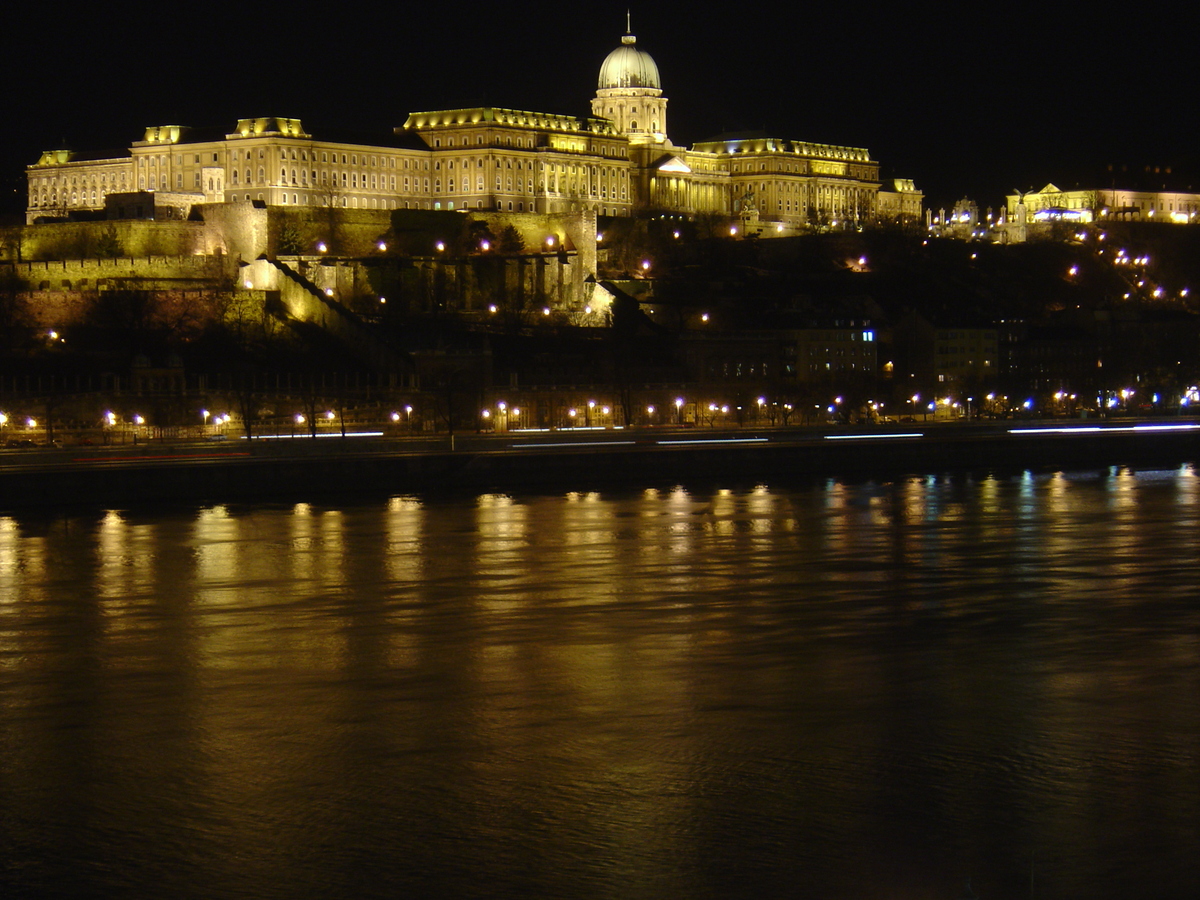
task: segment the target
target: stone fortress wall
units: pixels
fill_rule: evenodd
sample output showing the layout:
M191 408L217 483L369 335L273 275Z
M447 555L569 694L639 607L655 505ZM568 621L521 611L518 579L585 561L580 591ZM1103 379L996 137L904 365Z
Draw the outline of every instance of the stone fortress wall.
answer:
M244 202L197 205L189 221L106 220L50 223L10 227L0 231L0 259L13 288L23 295L39 326L58 327L74 319L90 297L107 290L137 289L172 297L182 291L239 292L262 298L278 293L290 315L325 326L340 325L339 303L362 313L372 303L386 304L388 292L403 309L486 313L492 308L580 313L587 307L596 270L596 215L591 212L555 214L449 213L417 214L412 222L388 211L265 208ZM496 237L511 225L520 236L525 248L512 254L465 245L462 238L474 229ZM291 278L273 261L279 259L300 278ZM448 246L450 234L459 236L455 246ZM390 240L408 245L387 247Z

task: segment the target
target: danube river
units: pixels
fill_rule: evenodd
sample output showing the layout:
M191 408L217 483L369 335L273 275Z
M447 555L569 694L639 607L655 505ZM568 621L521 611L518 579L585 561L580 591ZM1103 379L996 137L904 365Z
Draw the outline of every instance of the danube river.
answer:
M678 487L555 495L407 496L346 505L196 506L0 518L0 895L207 898L469 897L640 898L690 897L961 898L968 888L981 898L1163 898L1195 895L1200 882L1200 474L1182 469L936 477L737 488Z

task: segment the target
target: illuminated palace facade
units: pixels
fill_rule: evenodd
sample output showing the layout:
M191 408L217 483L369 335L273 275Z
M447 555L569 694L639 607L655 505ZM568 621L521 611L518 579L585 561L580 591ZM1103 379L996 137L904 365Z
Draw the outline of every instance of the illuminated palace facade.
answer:
M905 197L880 196L879 166L865 149L759 137L729 137L679 149L667 137L667 105L654 59L628 34L602 64L591 117L585 118L486 107L413 113L388 139L372 144L318 138L306 132L299 119L273 118L241 119L232 132L211 134L178 126L153 126L127 152L105 159L64 150L49 151L27 169L29 223L114 207L113 195L154 192L150 208L186 215L192 204L253 203L269 206L468 210L550 214L583 211L614 217L657 213L738 217L779 231L870 221L892 209L920 209L920 192L908 181Z

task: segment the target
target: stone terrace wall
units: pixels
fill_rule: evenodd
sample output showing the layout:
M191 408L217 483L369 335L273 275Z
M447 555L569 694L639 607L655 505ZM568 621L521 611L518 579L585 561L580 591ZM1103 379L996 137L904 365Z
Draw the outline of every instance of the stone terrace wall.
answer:
M269 211L269 242L263 252L270 256L284 255L280 247L280 237L285 227L293 227L300 242L302 254L317 253L317 243L324 242L331 256L360 257L376 254L378 242L386 236L391 226L391 211L312 207L298 207L294 208L272 207Z
M186 287L205 288L218 286L226 282L227 260L220 256L188 255L184 256L152 256L140 258L94 259L73 259L15 263L11 270L27 284L31 292L64 291L90 291L128 287L156 290Z
M0 239L0 251L4 259L25 261L99 258L111 255L112 251L106 244L116 239L117 255L127 257L158 256L184 256L205 252L205 225L201 222L121 220L113 221L49 223L5 228Z

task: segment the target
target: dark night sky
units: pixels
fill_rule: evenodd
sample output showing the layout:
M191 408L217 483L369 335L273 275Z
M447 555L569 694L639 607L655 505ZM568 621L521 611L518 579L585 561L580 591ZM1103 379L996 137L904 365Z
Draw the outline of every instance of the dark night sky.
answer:
M960 4L905 4L869 0L851 5L767 1L700 10L699 4L663 3L633 9L634 31L658 64L668 98L669 136L682 145L728 130L766 130L778 137L868 147L888 177L912 176L935 205L969 194L983 205L996 205L1007 188L1073 184L1104 163L1168 165L1195 174L1195 12L1156 0L1108 14L1093 4ZM389 5L351 0L310 5L264 0L258 3L179 5L118 0L75 14L27 4L7 14L0 40L8 125L1 155L6 186L24 191L22 167L61 142L80 150L126 147L150 124L214 125L231 129L239 116L297 116L317 138L326 128L386 132L417 110L487 104L569 114L586 114L600 63L623 33L626 3Z

